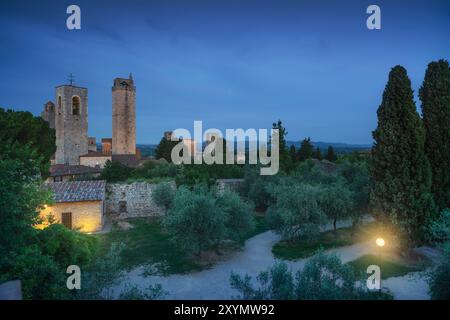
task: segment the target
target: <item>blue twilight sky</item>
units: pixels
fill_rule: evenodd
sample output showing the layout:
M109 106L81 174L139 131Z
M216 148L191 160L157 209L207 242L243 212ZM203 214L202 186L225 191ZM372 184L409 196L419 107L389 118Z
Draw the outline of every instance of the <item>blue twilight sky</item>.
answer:
M114 77L126 77L132 71L137 88L137 143L158 143L164 131L179 128L193 129L193 120L203 120L204 128L269 128L274 120L281 119L288 128L288 140L298 140L308 135L315 141L358 143L372 143L371 131L376 127L376 112L391 67L400 64L406 67L416 93L421 84L428 62L442 58L449 59L450 47L450 0L342 1L223 0L141 1L80 1L18 1L0 1L0 106L40 113L45 102L54 99L54 87L67 82L68 73L74 73L77 85L89 88L89 134L98 138L111 137L111 85ZM80 5L82 14L82 30L70 31L66 29L66 7L71 4ZM366 29L366 9L371 3L381 6L382 30Z

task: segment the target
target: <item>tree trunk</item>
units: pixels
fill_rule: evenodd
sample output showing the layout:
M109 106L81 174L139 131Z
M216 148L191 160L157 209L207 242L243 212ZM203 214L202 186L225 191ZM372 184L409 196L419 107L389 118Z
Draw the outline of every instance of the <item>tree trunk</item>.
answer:
M337 218L335 217L333 222L334 232L336 235L337 231Z

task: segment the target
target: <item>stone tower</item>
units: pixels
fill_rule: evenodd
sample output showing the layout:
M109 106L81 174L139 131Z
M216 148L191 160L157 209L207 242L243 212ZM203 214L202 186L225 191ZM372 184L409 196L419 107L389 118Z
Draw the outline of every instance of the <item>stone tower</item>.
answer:
M53 102L49 101L44 105L44 109L42 113L41 112L41 116L44 120L48 122L50 128L54 129L55 127L55 106Z
M55 156L55 163L60 164L79 165L79 156L84 155L88 153L88 106L87 89L71 85L63 85L56 87L56 95L55 99L56 103L55 118L56 140L57 150Z
M136 154L136 124L135 101L136 88L135 88L133 79L131 73L128 79L120 78L114 79L114 83L112 89L112 118L113 122L112 127L113 132L112 143L112 155Z

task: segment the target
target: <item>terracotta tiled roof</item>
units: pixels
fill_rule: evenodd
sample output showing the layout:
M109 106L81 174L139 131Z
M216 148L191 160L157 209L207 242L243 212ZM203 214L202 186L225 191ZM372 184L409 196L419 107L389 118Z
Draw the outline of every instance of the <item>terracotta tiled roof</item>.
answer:
M87 166L79 165L73 165L58 164L50 166L50 176L53 177L57 176L74 175L93 174L102 172L101 171L101 169Z
M106 181L102 180L96 180L94 181L83 181L63 182L59 182L53 183L48 185L50 189L54 192L54 199L56 203L67 202L94 201L99 201L105 199L105 193Z
M87 152L89 153L79 156L82 157L111 157L111 155L108 155L102 152Z

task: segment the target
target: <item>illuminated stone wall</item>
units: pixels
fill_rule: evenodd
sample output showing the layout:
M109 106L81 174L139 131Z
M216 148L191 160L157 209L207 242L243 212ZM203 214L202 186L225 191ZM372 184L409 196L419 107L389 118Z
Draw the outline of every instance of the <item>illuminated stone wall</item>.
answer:
M78 229L83 232L94 232L101 231L103 226L103 201L86 201L84 202L78 202L56 203L52 206L50 206L40 212L40 216L45 219L50 213L55 218L58 223L61 223L62 212L72 212L72 223L73 229ZM45 227L45 224L38 226L39 229Z

